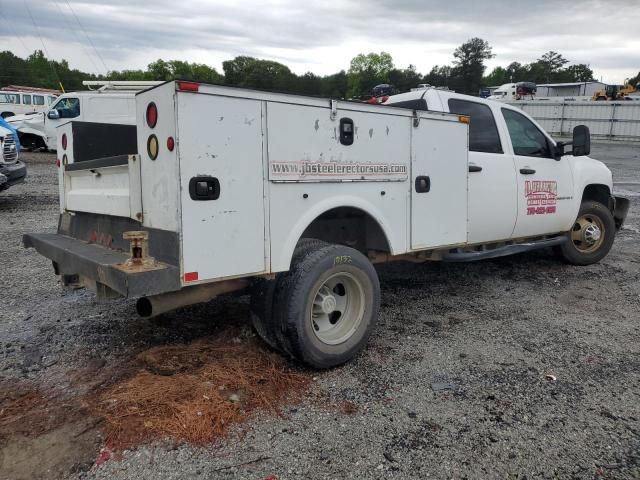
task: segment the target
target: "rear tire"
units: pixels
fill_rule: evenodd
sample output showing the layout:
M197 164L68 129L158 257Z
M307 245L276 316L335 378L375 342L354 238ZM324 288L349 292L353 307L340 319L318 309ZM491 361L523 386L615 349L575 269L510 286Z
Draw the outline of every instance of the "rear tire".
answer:
M567 233L568 241L560 246L558 250L561 256L567 263L584 266L598 262L607 255L613 244L616 230L615 221L611 212L605 205L594 201L586 201L582 204L572 230Z
M296 359L314 368L330 368L344 363L353 358L365 345L377 321L380 299L380 287L375 268L364 255L352 248L339 245L328 245L310 249L295 260L289 272L283 275L277 289L274 304L275 322L279 323L284 339L284 348Z
M274 324L273 313L273 303L276 290L280 281L286 272L282 272L275 275L275 279L255 279L252 286L250 294L250 313L253 326L260 338L272 348L283 353L287 353L279 339L282 339L282 335L278 335L279 325ZM327 245L324 241L311 238L301 238L297 245L292 258L292 264L301 256L311 249L318 248Z

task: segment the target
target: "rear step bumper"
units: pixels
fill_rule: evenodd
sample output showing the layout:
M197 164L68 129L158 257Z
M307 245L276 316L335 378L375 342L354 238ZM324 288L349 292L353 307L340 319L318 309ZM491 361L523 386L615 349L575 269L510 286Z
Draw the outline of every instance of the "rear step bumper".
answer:
M181 286L179 268L160 262L157 268L134 272L122 270L121 265L129 258L128 254L113 250L60 234L27 234L23 236L23 245L28 248L34 248L37 252L53 261L58 275L78 275L95 282L97 288L103 285L126 297L136 297L153 295L180 290Z

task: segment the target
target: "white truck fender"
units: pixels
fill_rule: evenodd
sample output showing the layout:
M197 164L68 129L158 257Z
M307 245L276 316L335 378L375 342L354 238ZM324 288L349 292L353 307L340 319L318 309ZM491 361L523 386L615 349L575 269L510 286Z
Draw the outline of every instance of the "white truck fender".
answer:
M20 133L27 134L32 134L36 136L40 137L46 140L46 137L42 131L33 128L27 127L21 127L16 130Z
M586 156L580 157L567 156L566 158L571 162L571 169L573 174L574 186L574 196L573 207L575 211L574 217L578 217L577 216L585 189L589 185L604 185L609 189L609 193L613 194L613 184L612 173L604 163Z
M385 236L392 255L406 250L406 232L390 232L388 227L391 223L384 216L373 204L359 197L347 195L333 196L315 204L313 208L306 212L304 216L300 217L288 234L285 241L278 246L271 244L271 272L285 271L289 269L292 257L296 246L303 233L312 222L322 214L333 209L345 207L355 208L364 212L377 222Z

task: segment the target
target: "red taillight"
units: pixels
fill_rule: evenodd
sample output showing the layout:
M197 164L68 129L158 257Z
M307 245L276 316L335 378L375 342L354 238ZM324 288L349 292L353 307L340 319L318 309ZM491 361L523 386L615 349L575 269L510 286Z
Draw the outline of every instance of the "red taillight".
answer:
M179 81L177 83L177 88L179 91L183 91L198 92L199 90L199 83L195 82L191 82Z
M148 104L146 112L146 119L147 123L150 128L154 128L156 126L158 118L158 112L157 107L155 103L152 102Z
M168 137L167 140L167 147L169 151L173 151L175 146L175 142L173 137Z
M56 159L56 166L59 168L61 164L60 159Z
M63 150L66 150L67 146L67 137L66 133L62 135L61 142Z

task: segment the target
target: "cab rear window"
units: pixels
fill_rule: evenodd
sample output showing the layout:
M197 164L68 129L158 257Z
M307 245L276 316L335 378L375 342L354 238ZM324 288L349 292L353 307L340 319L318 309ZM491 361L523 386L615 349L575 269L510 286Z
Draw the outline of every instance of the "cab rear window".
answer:
M448 102L450 113L469 116L470 117L469 134L469 150L474 152L497 153L503 153L502 147L496 123L492 111L487 105L476 102L450 98Z

